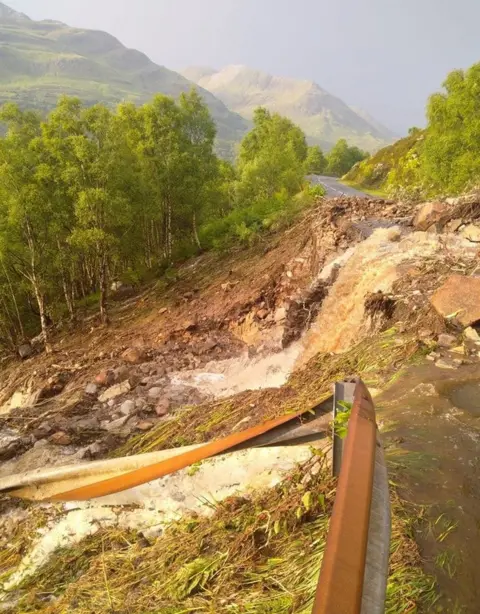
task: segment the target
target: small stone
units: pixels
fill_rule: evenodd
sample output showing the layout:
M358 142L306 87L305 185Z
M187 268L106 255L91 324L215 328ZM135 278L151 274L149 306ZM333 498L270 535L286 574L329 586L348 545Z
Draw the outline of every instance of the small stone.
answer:
M146 405L146 400L142 398L139 398L135 400L135 408L140 410L144 408Z
M259 319L264 319L268 316L269 312L268 309L259 309L256 314Z
M156 405L155 410L156 414L160 417L167 415L170 409L170 402L169 400L165 398L166 399L161 399Z
M80 431L91 430L95 430L99 428L99 422L97 418L93 416L93 417L81 419L77 421L74 428Z
M160 396L163 392L163 389L159 387L152 387L148 392L148 397L152 398L156 398Z
M131 386L129 380L125 381L110 387L99 397L99 401L103 403L115 398L123 394L125 394L131 390Z
M142 421L137 424L137 428L140 430L145 432L146 431L151 430L151 427L152 429L154 425L152 422L146 421Z
M435 364L436 367L443 369L456 369L459 365L453 360L446 358L440 358Z
M19 346L17 350L20 357L23 360L30 357L32 355L33 351L33 350L32 346L28 343L27 344L23 344Z
M113 421L109 422L104 425L105 429L110 432L116 431L120 429L125 425L129 418L129 416L124 416L122 417L117 419Z
M112 371L110 370L102 370L95 378L95 383L96 383L101 386L109 386L113 384L114 382L114 375Z
M97 394L98 390L98 385L94 383L90 383L86 386L85 391L85 392L87 395L94 396Z
M145 355L144 351L139 348L132 347L126 350L122 353L122 359L131 364L139 364L145 361Z
M92 458L95 458L99 456L103 451L103 447L100 442L94 442L87 448L88 452Z
M456 336L444 333L438 336L438 342L437 342L440 347L449 348L453 346L456 342Z
M287 311L285 307L281 307L277 309L276 310L274 316L274 320L276 323L280 323L284 321L286 319Z
M59 431L50 436L49 440L51 444L62 446L66 446L71 444L71 437L66 433L62 431Z
M464 346L462 345L451 349L451 352L464 355L466 354L466 350Z
M115 401L114 399L110 399L107 403L107 406L111 408L115 406Z
M121 405L119 409L119 412L125 416L129 416L130 414L134 412L136 406L134 401L130 400L125 400Z
M475 342L479 342L480 340L480 336L476 330L472 327L467 327L464 331L464 336L468 339Z
M167 312L168 310L168 308L166 307L161 308L158 312L161 315Z
M465 228L462 229L461 234L463 236L470 242L479 243L480 241L480 227L476 225L472 224L468 224Z

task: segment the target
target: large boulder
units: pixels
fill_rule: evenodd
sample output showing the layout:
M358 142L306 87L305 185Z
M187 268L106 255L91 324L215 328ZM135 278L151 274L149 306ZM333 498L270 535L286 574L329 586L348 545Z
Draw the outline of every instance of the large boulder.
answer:
M435 293L431 298L431 302L438 313L445 317L455 317L463 326L467 327L480 320L480 277L471 277L459 275L452 275L447 280Z
M442 218L448 210L448 206L444 203L440 202L428 202L421 206L414 219L413 224L416 230L425 231Z

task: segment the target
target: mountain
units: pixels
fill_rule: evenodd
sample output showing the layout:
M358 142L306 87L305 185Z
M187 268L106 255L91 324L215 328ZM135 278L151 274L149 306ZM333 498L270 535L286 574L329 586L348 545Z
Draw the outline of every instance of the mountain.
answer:
M391 132L373 120L361 115L338 98L330 94L313 81L299 80L274 76L240 65L231 65L219 71L205 67L190 67L182 71L183 76L193 81L219 98L231 109L249 120L257 106L264 106L290 118L302 127L311 142L320 144L328 149L340 138L346 138L349 143L370 151L375 150L392 141L394 136Z
M89 104L100 102L114 104L124 100L130 100L140 103L149 100L154 94L159 93L175 96L190 89L194 85L181 75L153 62L144 54L136 50L128 49L114 37L104 32L74 28L57 21L35 21L0 2L0 105L11 100L23 107L46 109L53 107L61 94L77 96ZM198 87L216 122L218 131L218 146L221 153L227 154L248 129L248 123L239 115L229 110L222 102L209 92Z

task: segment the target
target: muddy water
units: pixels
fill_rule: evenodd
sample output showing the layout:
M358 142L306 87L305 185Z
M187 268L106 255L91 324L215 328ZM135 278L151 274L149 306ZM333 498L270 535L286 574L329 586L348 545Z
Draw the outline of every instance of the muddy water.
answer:
M480 608L480 365L463 366L456 371L443 371L431 365L413 368L376 401L379 417L385 431L384 437L390 466L390 478L401 485L402 495L417 506L414 514L423 520L419 523L417 538L426 561L426 570L437 577L441 595L441 599L436 610L450 614L478 614Z

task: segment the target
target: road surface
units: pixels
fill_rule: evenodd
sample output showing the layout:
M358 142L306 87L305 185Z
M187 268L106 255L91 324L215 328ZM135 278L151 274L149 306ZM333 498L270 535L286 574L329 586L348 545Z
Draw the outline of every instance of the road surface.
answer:
M313 185L323 185L327 191L327 196L332 197L345 195L348 196L354 196L365 197L369 195L343 184L338 180L332 177L313 175L307 177Z

